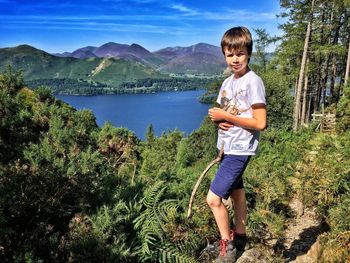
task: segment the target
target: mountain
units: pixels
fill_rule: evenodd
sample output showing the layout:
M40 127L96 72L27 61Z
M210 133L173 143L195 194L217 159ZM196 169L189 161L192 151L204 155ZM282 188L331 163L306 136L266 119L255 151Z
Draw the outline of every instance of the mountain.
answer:
M138 79L151 78L156 78L162 75L153 68L138 62L125 60L118 58L102 58L92 57L84 59L80 59L72 57L60 57L52 55L46 52L27 45L22 45L12 48L0 48L0 71L4 71L9 64L15 69L23 71L23 75L26 80L51 79L72 79L88 81L96 81L110 85L117 85L125 81L133 81ZM88 47L85 52L91 51Z
M89 46L81 48L80 48L76 50L71 53L70 52L58 53L52 54L59 57L67 57L82 58L86 58L97 57L94 53L97 47Z
M180 74L196 74L194 75L203 74L219 74L223 73L223 72L226 67L226 63L222 57L220 58L214 55L206 53L193 53L191 54L177 57L171 60L166 64L160 67L159 70L163 72L168 72Z
M154 53L160 56L169 60L166 64L163 65L158 69L164 72L167 72L183 74L219 74L223 72L226 68L226 64L220 48L219 47L203 43L199 43L188 47L169 47L159 50Z
M125 44L120 44L112 42L109 42L99 47L94 50L94 54L99 57L117 57L121 54L125 52L125 50L130 46Z
M140 45L134 43L130 45L110 42L98 47L89 46L78 49L71 53L67 52L57 55L59 56L81 58L83 59L97 57L112 57L124 59L124 60L138 62L151 67L162 72L168 73L187 74L219 74L223 72L225 68L225 62L220 48L216 46L204 43L200 43L187 47L169 47L153 52L151 52Z
M71 53L71 56L77 58L82 58L99 57L93 53L96 49L96 47L90 46L86 46L88 47L81 48Z
M154 53L166 58L171 59L184 56L190 55L196 53L200 53L211 54L217 57L222 57L223 56L220 48L216 46L204 43L198 43L198 44L187 47L169 47L159 50L155 52Z
M152 52L135 43L129 45L110 42L97 47L93 46L88 46L80 48L71 53L67 52L52 55L43 51L27 45L23 45L13 48L4 48L0 49L0 69L5 65L12 65L16 68L20 68L24 70L24 75L27 79L54 78L65 78L98 79L105 83L115 83L138 79L142 77L157 77L163 74L176 73L174 74L215 75L222 74L226 68L226 64L220 47L204 43L200 43L186 47L169 47ZM251 64L259 60L253 52ZM272 54L268 54L267 58L271 60ZM118 70L116 72L111 69Z
M110 42L99 47L95 47L91 46L85 47L78 49L71 53L67 52L60 54L55 54L55 55L63 57L87 58L99 57L102 58L108 57L121 58L125 60L132 61L136 61L155 68L164 63L164 59L158 55L152 53L143 47L137 44L128 45L126 44L121 44Z

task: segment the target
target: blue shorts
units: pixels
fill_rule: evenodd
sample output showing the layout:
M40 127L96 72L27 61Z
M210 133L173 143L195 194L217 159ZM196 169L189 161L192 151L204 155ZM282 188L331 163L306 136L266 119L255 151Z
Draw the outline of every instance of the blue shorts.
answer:
M215 177L210 186L210 190L215 194L224 199L227 199L231 194L233 190L238 189L243 189L243 181L242 176L250 159L251 155L224 155L221 161L220 166L217 172Z

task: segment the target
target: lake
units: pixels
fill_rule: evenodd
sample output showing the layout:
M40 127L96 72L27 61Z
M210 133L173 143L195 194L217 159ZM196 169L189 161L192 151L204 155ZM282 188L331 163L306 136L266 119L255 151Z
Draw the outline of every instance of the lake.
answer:
M150 94L129 94L86 96L56 95L57 98L62 100L78 109L90 109L96 117L97 124L101 126L108 121L117 127L125 127L134 132L140 139L144 139L147 127L152 124L158 137L162 132L176 129L177 128L182 131L187 135L199 127L207 113L209 106L208 104L203 104L198 101L198 97L203 94L206 90L191 90L193 91L169 92L161 92Z

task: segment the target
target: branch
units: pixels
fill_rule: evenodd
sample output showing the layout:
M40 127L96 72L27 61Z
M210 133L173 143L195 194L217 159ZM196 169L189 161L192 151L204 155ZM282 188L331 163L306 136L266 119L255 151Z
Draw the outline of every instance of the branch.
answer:
M193 189L189 203L187 217L189 218L191 217L193 201L194 201L194 198L199 186L204 177L213 165L221 161L224 151L224 144L222 144L220 151L218 155L215 159L211 161L202 173L198 179Z

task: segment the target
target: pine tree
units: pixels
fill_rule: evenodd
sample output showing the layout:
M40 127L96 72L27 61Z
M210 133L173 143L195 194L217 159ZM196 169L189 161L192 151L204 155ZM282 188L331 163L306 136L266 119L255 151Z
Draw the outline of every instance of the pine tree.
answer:
M309 15L307 28L305 37L303 53L300 69L297 88L296 89L296 95L294 105L294 111L293 115L294 121L293 130L295 131L298 129L300 121L301 98L302 86L304 77L307 58L307 55L309 47L309 43L311 35L311 32L313 17L314 6L315 0L312 0L311 5L311 9Z

